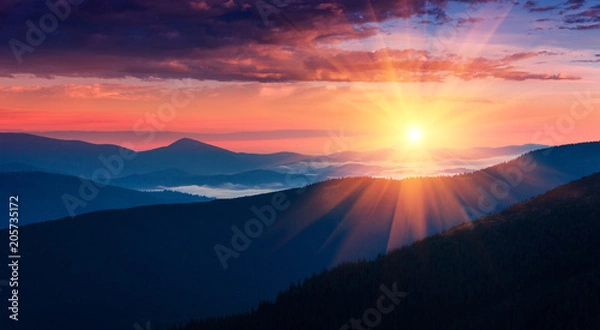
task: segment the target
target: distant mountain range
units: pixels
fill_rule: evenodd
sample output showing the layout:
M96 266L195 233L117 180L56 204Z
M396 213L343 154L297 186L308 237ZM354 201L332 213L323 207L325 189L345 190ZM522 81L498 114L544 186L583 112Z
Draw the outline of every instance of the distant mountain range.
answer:
M168 191L144 192L137 191L111 186L103 186L99 183L70 176L38 172L18 172L14 173L0 173L0 195L5 196L19 195L21 202L21 209L20 224L24 225L71 216L99 210L118 209L147 205L188 203L209 201L209 198ZM0 228L8 228L8 222L0 222Z
M477 147L465 149L435 148L429 151L424 156L428 158L432 157L439 160L460 159L478 159L505 156L510 156L519 155L531 151L548 147L549 146L538 144L525 144L523 145L515 145L492 148L488 147ZM418 150L412 150L407 153L399 153L398 150L390 149L383 149L369 152L361 152L347 151L334 154L327 158L333 158L337 160L348 161L368 161L374 159L383 159L396 161L400 161L419 152Z
M583 143L534 151L509 162L472 173L451 177L413 178L399 181L383 179L355 178L332 180L302 188L244 198L192 204L151 206L121 210L94 212L80 216L26 226L21 229L22 236L35 243L23 244L22 252L30 261L23 266L22 277L31 295L24 294L23 312L32 315L45 327L65 329L80 328L84 320L95 319L94 324L85 324L90 329L126 329L131 321L151 318L158 323L170 323L249 310L261 299L272 299L291 283L343 262L374 258L378 255L459 224L528 199L564 183L600 171L600 143ZM72 319L63 317L62 310L71 310ZM3 241L9 235L0 231Z
M414 150L408 153L390 149L367 152L343 152L330 155L310 156L287 152L268 154L237 153L187 138L181 139L167 146L151 150L138 152L115 145L99 145L78 141L61 140L21 133L0 133L0 172L38 171L82 177L97 181L102 176L110 176L111 184L131 189L159 189L166 187L176 189L195 186L215 188L206 191L226 191L221 195L241 196L254 191L272 191L301 186L290 182L288 173L304 175L303 185L338 177L365 176L401 178L416 175L456 174L470 172L508 160L526 152L545 147L540 145L511 146L496 148L450 149L439 149L420 153ZM195 189L181 189L194 193Z
M206 201L212 199L202 196L194 197L187 194L163 191L167 189L217 197L233 196L295 188L336 177L349 177L364 173L383 173L387 168L377 165L370 165L363 162L369 157L387 157L398 156L389 150L366 153L347 152L328 156L313 157L290 153L259 155L236 153L190 139L182 139L168 146L144 152L137 152L114 145L99 145L78 141L60 140L19 133L0 133L0 150L3 156L0 160L0 173L20 173L4 177L4 182L0 186L4 193L16 188L38 202L39 207L27 209L29 214L24 219L27 224L100 210L132 207L144 205ZM81 185L79 177L95 182L107 180L110 187L101 190L100 197L90 202L80 199L78 191ZM494 157L539 147L534 145L479 150L476 154ZM62 198L66 195L73 196L70 200L71 206L66 205ZM234 174L217 174L203 175L191 173L211 173L216 172L230 172ZM327 164L306 170L307 164ZM127 188L113 193L114 186ZM27 174L23 172L39 172L36 174ZM193 187L207 187L207 189L197 189Z
M600 207L600 172L558 188L525 203L515 205L504 211L452 229L368 262L351 262L293 284L278 295L274 302L263 302L255 312L199 322L191 322L186 326L172 329L188 330L245 329L252 330L275 329L350 329L351 322L355 322L353 329L367 329L375 323L380 330L413 329L600 329Z
M90 177L99 169L114 169L110 172L114 178L134 174L139 174L170 169L177 169L193 175L232 174L255 169L273 167L283 164L299 161L307 158L307 156L292 153L258 154L237 153L189 139L181 139L168 146L146 151L137 152L115 145L99 145L78 141L61 140L20 133L0 133L0 149L2 153L0 164L12 164L13 168L20 164L27 167L34 167L47 172Z

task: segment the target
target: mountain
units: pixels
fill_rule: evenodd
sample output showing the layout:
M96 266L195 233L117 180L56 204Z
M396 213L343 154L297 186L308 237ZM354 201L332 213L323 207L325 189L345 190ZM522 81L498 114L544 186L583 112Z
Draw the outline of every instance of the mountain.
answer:
M20 224L24 225L71 216L71 210L74 215L100 210L129 208L137 206L161 204L201 202L211 199L180 193L163 191L151 192L142 192L111 186L103 186L99 183L64 175L35 172L17 172L15 173L0 173L0 193L4 196L18 195L22 206ZM0 228L8 228L8 222L1 222Z
M99 145L78 141L61 140L21 133L0 133L0 151L2 155L0 165L16 163L34 167L46 172L88 177L92 177L100 171L109 170L112 179L134 174L140 174L171 169L175 169L192 174L197 175L231 174L263 168L269 168L306 159L307 156L291 153L255 154L237 153L190 139L181 139L168 146L146 151L136 152L129 149L114 145Z
M273 165L278 171L261 169L232 174L200 175L192 175L184 171L174 169L162 170L140 174L135 174L114 180L115 185L133 189L155 189L159 187L206 186L212 187L233 186L240 188L250 189L278 187L281 189L298 187L291 184L287 181L288 172L307 173L308 184L335 178L372 175L378 177L384 177L386 173L390 176L404 176L417 175L424 170L420 163L409 167L398 159L394 160L399 163L394 164L378 165L381 159L393 160L397 154L395 150L382 150L377 152L348 152L327 156L317 157L281 165ZM443 154L450 159L466 162L490 158L495 161L509 155L519 155L529 151L539 149L542 145L526 145L522 146L512 146L497 148L477 148L462 150L443 150ZM446 174L466 173L473 172L473 168L449 167L442 169L433 169L433 173ZM429 157L440 157L440 153L433 152ZM188 142L191 147L195 142ZM211 166L203 165L205 169Z
M403 149L384 149L363 152L349 151L313 157L306 161L296 163L286 164L274 169L283 172L293 171L312 174L318 182L327 179L354 176L363 176L382 177L400 179L415 176L453 175L472 172L498 164L515 158L525 153L545 148L548 146L534 144L486 148L450 149L424 149L417 148Z
M61 140L42 137L29 134L19 133L0 133L0 152L3 156L0 160L0 165L15 163L31 168L35 168L41 171L53 173L70 174L70 175L91 177L94 171L105 168L105 164L98 157L109 157L112 155L128 155L133 153L133 151L114 145L98 145L79 141Z
M35 167L20 163L2 163L4 164L0 164L0 172L39 172L40 170L41 169Z
M73 219L68 218L25 226L19 230L25 240L20 248L29 261L21 266L20 274L24 286L22 312L37 317L22 321L48 328L79 329L83 323L90 329L126 329L133 323L152 319L153 324L174 324L186 320L246 311L255 306L260 299L274 299L279 291L293 282L345 262L372 258L474 218L530 198L569 181L600 171L600 143L584 143L534 151L510 162L472 173L453 177L415 178L398 181L383 179L360 178L338 179L286 191L230 200L218 200L206 203L151 206L121 210L88 213ZM301 175L290 178L297 183L307 182ZM7 240L8 234L0 230L0 240ZM63 310L70 310L69 317L64 317Z
M300 154L290 153L258 154L237 153L209 145L204 143L189 139L181 139L168 146L151 150L139 152L134 161L136 167L136 173L144 173L151 172L168 168L175 168L192 174L199 175L232 174L258 169L271 168L280 165L307 159L308 157Z
M215 155L224 154L235 154L228 150L214 146L191 139L187 138L182 138L165 147L158 148L153 150L156 152L179 153L192 153L196 152Z
M432 152L438 159L460 158L465 159L474 159L489 158L503 156L510 156L523 154L531 151L548 148L549 146L538 144L527 144L523 145L513 145L494 148L486 147L478 147L467 149L437 149Z
M380 329L600 329L600 323L600 213L600 172L553 190L528 202L515 205L504 211L458 227L382 256L371 262L360 261L348 263L309 278L280 293L273 303L264 301L255 312L199 322L191 322L186 326L172 328L182 330L251 329L349 329L353 318L357 323L352 329L365 329L376 326Z
M175 170L194 176L229 175L258 170L274 170L278 172L310 172L319 180L337 177L341 175L350 176L364 175L393 176L413 175L414 169L406 167L407 157L415 156L414 150L409 154L390 149L367 152L354 152L350 151L322 156L309 156L286 152L267 154L237 153L191 139L184 138L164 147L138 152L115 145L99 145L78 141L62 140L22 133L0 133L0 151L3 156L0 160L0 171L8 172L32 170L86 177L90 178L100 171L108 170L113 179L129 176L127 187L140 186L150 187L143 181L132 183L131 181L135 176ZM472 169L481 168L522 153L543 147L539 145L524 145L495 148L451 149L435 150L423 154L424 159L451 162L444 165L440 173L456 173L449 169L465 167L470 163ZM194 183L182 182L183 186ZM175 176L177 180L182 181L180 176ZM269 184L282 183L278 181Z
M425 156L429 159L441 160L458 159L471 160L475 159L490 158L505 156L513 156L515 157L528 152L546 148L550 146L538 144L527 144L523 145L514 145L498 147L477 147L465 149L440 148L429 150ZM396 150L388 148L374 151L366 152L345 151L331 155L331 158L342 161L366 161L374 159L400 162L409 156L412 157L416 151L412 149L409 154L400 152Z

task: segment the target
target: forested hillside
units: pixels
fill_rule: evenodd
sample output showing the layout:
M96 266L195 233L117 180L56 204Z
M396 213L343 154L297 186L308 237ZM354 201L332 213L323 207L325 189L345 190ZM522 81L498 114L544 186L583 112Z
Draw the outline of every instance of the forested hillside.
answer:
M296 284L279 294L274 303L264 302L252 313L191 323L174 329L194 330L241 329L366 329L376 326L380 329L600 329L600 203L600 174L595 174L556 189L527 202L515 205L504 211L458 227L382 256L371 262L354 262L345 264ZM395 284L397 291L409 294L397 294L398 305L389 313L375 313L369 308L377 308L382 285L392 291ZM394 301L389 298L382 306L394 306Z

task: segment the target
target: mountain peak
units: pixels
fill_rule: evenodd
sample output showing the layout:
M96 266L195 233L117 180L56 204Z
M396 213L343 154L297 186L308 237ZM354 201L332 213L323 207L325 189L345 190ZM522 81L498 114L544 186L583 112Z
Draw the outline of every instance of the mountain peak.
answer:
M174 146L181 146L196 145L201 144L199 145L205 144L201 142L190 138L182 138L178 140L177 140L169 145L169 147Z
M172 143L165 148L173 150L198 151L229 151L224 149L208 144L189 138L182 138Z

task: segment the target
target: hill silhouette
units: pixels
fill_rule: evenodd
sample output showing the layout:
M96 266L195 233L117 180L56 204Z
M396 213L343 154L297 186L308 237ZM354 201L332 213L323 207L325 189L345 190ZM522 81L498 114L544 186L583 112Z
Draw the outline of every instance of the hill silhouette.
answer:
M262 302L255 312L228 317L207 319L171 328L180 330L253 329L350 329L351 320L355 319L361 325L352 329L367 329L369 323L383 329L600 329L600 242L597 238L600 234L600 172L553 190L527 202L515 205L502 212L456 227L445 233L433 236L371 261L350 262L292 285L278 295L274 302ZM395 285L397 291L406 293L389 296L382 293L381 285L392 291ZM386 300L384 312L375 310L382 295Z
M144 151L137 152L117 145L100 145L79 141L72 141L49 138L23 133L0 133L0 149L2 156L0 164L20 164L39 169L46 172L65 174L69 175L90 177L99 169L114 167L120 169L113 174L114 178L135 174L140 174L171 169L177 169L195 175L230 174L270 167L306 159L308 156L292 153L254 154L238 153L190 139L181 139L165 147ZM117 161L117 157L121 159L122 165Z
M287 152L267 154L253 154L231 151L188 138L178 140L164 147L138 152L116 145L101 145L78 141L62 140L22 133L0 133L0 172L39 171L77 176L92 177L100 171L109 170L113 179L123 179L121 186L128 188L143 187L153 189L159 186L149 184L165 180L187 186L203 181L233 184L251 178L273 185L282 184L278 176L278 172L310 171L314 178L313 182L339 177L371 174L377 176L389 174L399 177L412 174L418 169L405 167L406 162L414 161L415 151L405 152L389 149L366 152L347 151L328 155L310 156ZM422 155L424 160L446 163L437 173L451 173L468 172L504 160L508 157L545 147L541 145L523 145L492 148L451 149L435 149ZM474 165L484 159L485 165ZM242 177L230 177L226 175L241 175ZM295 187L284 183L285 188ZM162 176L157 179L158 172ZM222 182L228 179L232 182Z
M92 181L64 175L36 172L17 172L13 173L0 173L0 193L4 196L19 195L22 204L20 224L24 225L61 218L72 215L76 216L81 214L99 210L118 209L147 205L188 203L210 201L208 198L168 191L145 192L136 191L112 186L103 186ZM8 222L1 222L0 228L8 228Z
M95 170L104 166L98 158L100 156L118 155L122 152L129 153L133 151L114 145L99 145L80 141L60 140L22 133L0 133L0 150L2 154L1 164L18 164L22 167L34 168L40 171L90 177Z
M588 143L532 152L514 161L470 174L453 177L417 178L398 181L382 179L358 178L332 180L299 189L230 200L219 200L208 203L152 206L121 210L95 212L76 217L26 226L20 230L30 243L22 246L30 261L22 267L23 281L27 281L31 296L24 295L23 311L36 315L47 325L64 329L72 328L76 320L97 319L96 329L117 328L131 320L152 318L155 322L170 323L249 310L261 299L274 299L278 292L297 280L348 261L368 259L462 223L479 212L491 212L514 202L523 201L595 169L600 172L599 143ZM536 166L522 173L521 182L513 187L506 198L499 198L489 210L479 210L478 203L482 197L481 190L488 190L514 168L529 169L534 161ZM237 235L232 226L244 231L251 218L272 222L235 257L220 258L216 251L218 245L233 249L232 238ZM59 311L68 308L76 317L65 319ZM7 237L6 232L0 231L0 237ZM303 177L292 177L300 182ZM58 298L61 306L54 303Z

